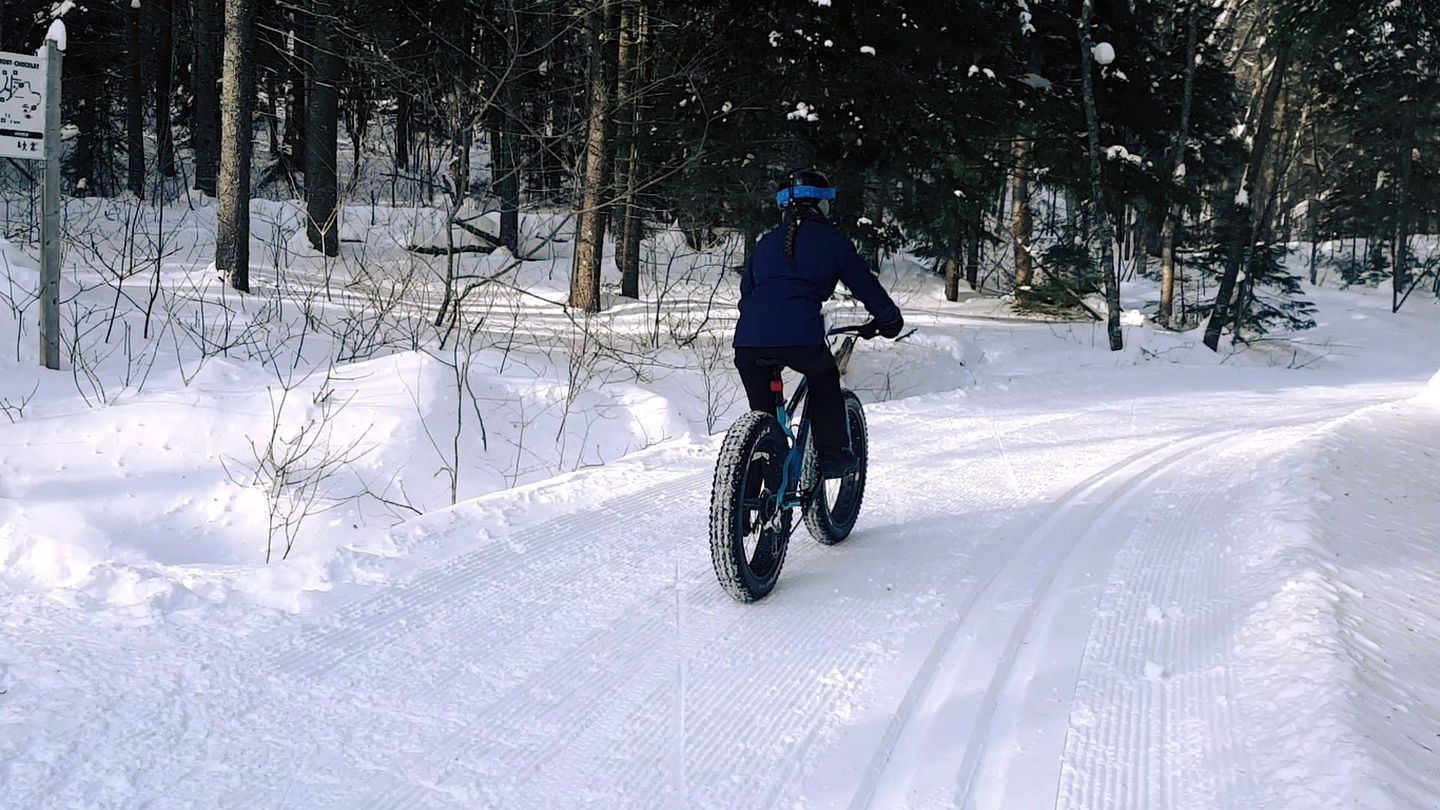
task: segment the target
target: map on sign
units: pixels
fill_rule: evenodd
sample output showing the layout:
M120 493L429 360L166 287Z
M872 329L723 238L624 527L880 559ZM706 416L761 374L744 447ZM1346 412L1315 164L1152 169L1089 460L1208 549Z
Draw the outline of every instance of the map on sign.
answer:
M37 56L0 52L0 157L39 159L44 157L46 74L44 61Z

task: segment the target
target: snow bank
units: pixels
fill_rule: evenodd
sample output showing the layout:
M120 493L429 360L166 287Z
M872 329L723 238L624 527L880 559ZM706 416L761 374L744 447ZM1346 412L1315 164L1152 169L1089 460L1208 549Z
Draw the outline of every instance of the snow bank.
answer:
M1416 740L1431 739L1440 722L1440 687L1431 675L1440 665L1440 655L1423 629L1440 621L1440 504L1433 496L1435 448L1440 446L1440 414L1407 402L1362 410L1316 434L1265 473L1267 481L1248 522L1255 530L1248 571L1236 589L1255 601L1238 634L1243 710L1252 723L1250 749L1257 760L1256 772L1269 775L1260 785L1264 806L1353 806L1377 808L1432 806L1440 802L1440 786L1417 769Z
M1440 371L1438 371L1429 380L1425 389L1421 394L1417 396L1417 401L1429 404L1440 405Z

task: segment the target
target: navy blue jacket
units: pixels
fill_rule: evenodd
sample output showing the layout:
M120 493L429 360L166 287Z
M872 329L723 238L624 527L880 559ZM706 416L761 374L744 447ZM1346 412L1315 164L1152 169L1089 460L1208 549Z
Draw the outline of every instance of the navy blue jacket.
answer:
M833 295L837 282L842 282L861 301L874 319L891 321L900 311L851 242L820 214L809 214L798 229L793 259L784 255L787 226L781 225L761 238L747 263L741 283L740 314L733 342L734 347L762 348L823 345L826 337L820 306Z

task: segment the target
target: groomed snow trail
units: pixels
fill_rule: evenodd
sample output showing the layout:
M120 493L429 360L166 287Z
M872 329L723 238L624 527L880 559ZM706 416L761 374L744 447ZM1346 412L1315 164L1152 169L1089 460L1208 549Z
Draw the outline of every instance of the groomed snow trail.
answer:
M819 547L798 529L777 591L758 605L736 605L716 585L705 541L713 441L657 456L652 470L590 470L572 485L585 500L513 528L480 525L475 515L524 515L525 493L502 493L427 523L432 557L297 625L256 621L223 638L206 626L143 621L65 659L85 663L62 694L24 704L25 672L15 673L12 703L0 703L0 731L18 704L55 719L0 738L16 807L74 804L244 807L825 807L1130 808L1255 806L1238 706L1228 705L1235 620L1229 551L1245 531L1223 506L1250 493L1256 466L1357 408L1400 396L1390 388L1224 394L1234 409L1224 428L1164 393L1119 400L1099 386L1074 390L1070 409L1017 397L1000 408L956 394L932 395L870 408L873 465L856 535L839 547ZM82 635L54 609L39 605L17 640L16 660L47 661ZM155 673L139 692L116 689L146 665Z

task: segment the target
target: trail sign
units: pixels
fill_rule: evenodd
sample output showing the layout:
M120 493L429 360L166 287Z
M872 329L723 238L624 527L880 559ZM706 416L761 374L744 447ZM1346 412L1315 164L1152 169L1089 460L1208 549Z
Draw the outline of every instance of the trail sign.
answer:
M45 159L47 88L46 58L42 55L30 55L0 52L0 157L23 158L35 160Z

